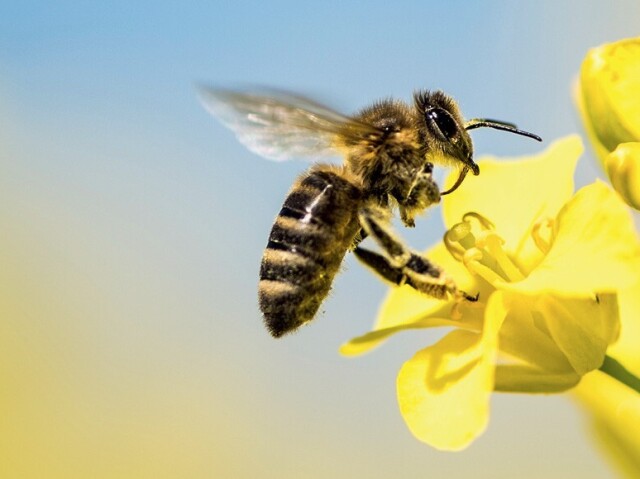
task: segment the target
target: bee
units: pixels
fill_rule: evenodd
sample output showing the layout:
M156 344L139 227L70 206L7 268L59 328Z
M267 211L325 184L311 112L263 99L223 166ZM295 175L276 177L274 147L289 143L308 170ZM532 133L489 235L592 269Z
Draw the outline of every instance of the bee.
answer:
M387 281L397 285L406 284L427 295L441 299L453 296L473 301L477 299L458 289L454 281L439 267L398 239L390 227L391 213L397 209L404 226L414 227L416 216L461 185L468 172L478 175L480 171L473 158L473 145L468 131L479 127L491 127L542 141L537 135L518 129L514 124L488 119L464 120L456 102L442 91L419 91L413 94L413 105L389 99L376 102L352 116L346 116L303 96L282 92L261 94L203 87L201 94L204 107L237 135L240 142L259 155L274 160L343 156L344 164L316 163L296 180L287 196L271 230L261 262L258 299L267 329L275 338L290 333L313 319L325 298L347 252L352 251L358 259ZM441 192L432 176L433 164L453 166L459 169L458 179L449 190ZM360 242L366 237L373 238L381 253L360 247Z

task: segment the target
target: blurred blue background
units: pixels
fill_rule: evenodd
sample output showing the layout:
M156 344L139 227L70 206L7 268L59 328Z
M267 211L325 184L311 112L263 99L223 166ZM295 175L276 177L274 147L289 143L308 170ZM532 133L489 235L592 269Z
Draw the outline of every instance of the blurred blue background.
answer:
M349 257L319 320L292 336L275 342L263 328L256 302L258 265L273 220L292 181L308 165L298 162L276 164L249 153L199 105L194 85L202 82L220 86L267 85L312 95L348 114L386 95L408 99L415 88L442 88L456 98L466 116L509 120L550 140L580 130L570 88L588 48L639 33L640 5L633 1L603 2L591 1L383 2L189 2L4 2L0 7L0 457L1 477L71 477L310 478L467 477L610 477L575 406L566 397L494 396L489 430L463 453L440 453L414 440L397 411L394 380L401 364L442 332L399 336L369 356L350 360L337 355L338 345L370 328L387 287ZM538 152L539 143L489 130L473 132L477 152L509 156ZM443 235L439 212L435 208L414 230L401 233L415 248L425 248ZM583 184L599 173L588 153L579 168L578 183Z

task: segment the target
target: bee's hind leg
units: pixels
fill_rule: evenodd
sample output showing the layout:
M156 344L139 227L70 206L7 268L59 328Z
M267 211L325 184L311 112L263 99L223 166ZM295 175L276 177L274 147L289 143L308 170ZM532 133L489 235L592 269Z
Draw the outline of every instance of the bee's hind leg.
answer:
M401 285L406 284L420 292L439 299L445 299L448 293L456 295L457 289L452 281L431 262L411 252L411 258L404 267L395 266L387 257L359 246L352 251L358 259L384 279L395 285Z
M357 258L383 278L396 285L406 284L423 293L439 299L445 299L449 294L470 300L475 301L476 297L470 296L458 290L452 279L448 277L444 271L424 256L411 250L395 237L393 233L385 212L376 208L367 207L360 212L359 217L362 228L378 245L382 249L382 254L371 251L358 246L353 251Z

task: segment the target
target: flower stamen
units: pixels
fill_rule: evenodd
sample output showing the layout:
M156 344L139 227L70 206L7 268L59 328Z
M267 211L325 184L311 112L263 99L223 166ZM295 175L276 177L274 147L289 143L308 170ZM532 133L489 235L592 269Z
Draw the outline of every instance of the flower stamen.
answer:
M444 241L447 248L454 258L463 263L469 271L481 277L493 285L500 282L516 282L524 279L524 275L510 259L503 248L504 240L496 233L494 224L483 216L475 212L467 212L463 217L463 221L455 225L445 234Z
M468 249L462 244L468 242L464 240L470 233L471 228L468 223L463 222L455 225L445 233L443 240L445 246L453 258L460 262L463 262L463 258Z
M496 261L497 264L505 274L507 279L511 282L515 282L523 280L525 277L507 255L502 247L504 243L504 239L494 233L491 233L486 235L485 241L486 249L489 253Z
M476 220L483 226L485 230L491 230L495 229L495 225L489 220L483 216L476 212L466 212L462 218L464 222L470 223L468 218L472 218Z
M538 248L543 254L547 254L551 246L551 236L554 220L548 217L537 221L534 225L532 229L531 235L534 242ZM542 237L542 228L548 229L546 237Z
M480 261L474 259L464 262L464 263L467 268L471 273L481 277L491 284L495 285L497 283L505 282L505 278L489 267L481 263Z

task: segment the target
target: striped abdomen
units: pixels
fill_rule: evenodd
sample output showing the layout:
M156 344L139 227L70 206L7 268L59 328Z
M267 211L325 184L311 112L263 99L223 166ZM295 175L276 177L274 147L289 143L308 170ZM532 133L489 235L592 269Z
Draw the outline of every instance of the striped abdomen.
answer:
M271 231L261 264L259 290L259 302L267 327L273 336L278 337L297 328L314 317L320 305L329 292L334 277L359 228L357 213L361 197L360 189L334 172L321 169L311 171L296 183L287 197Z

